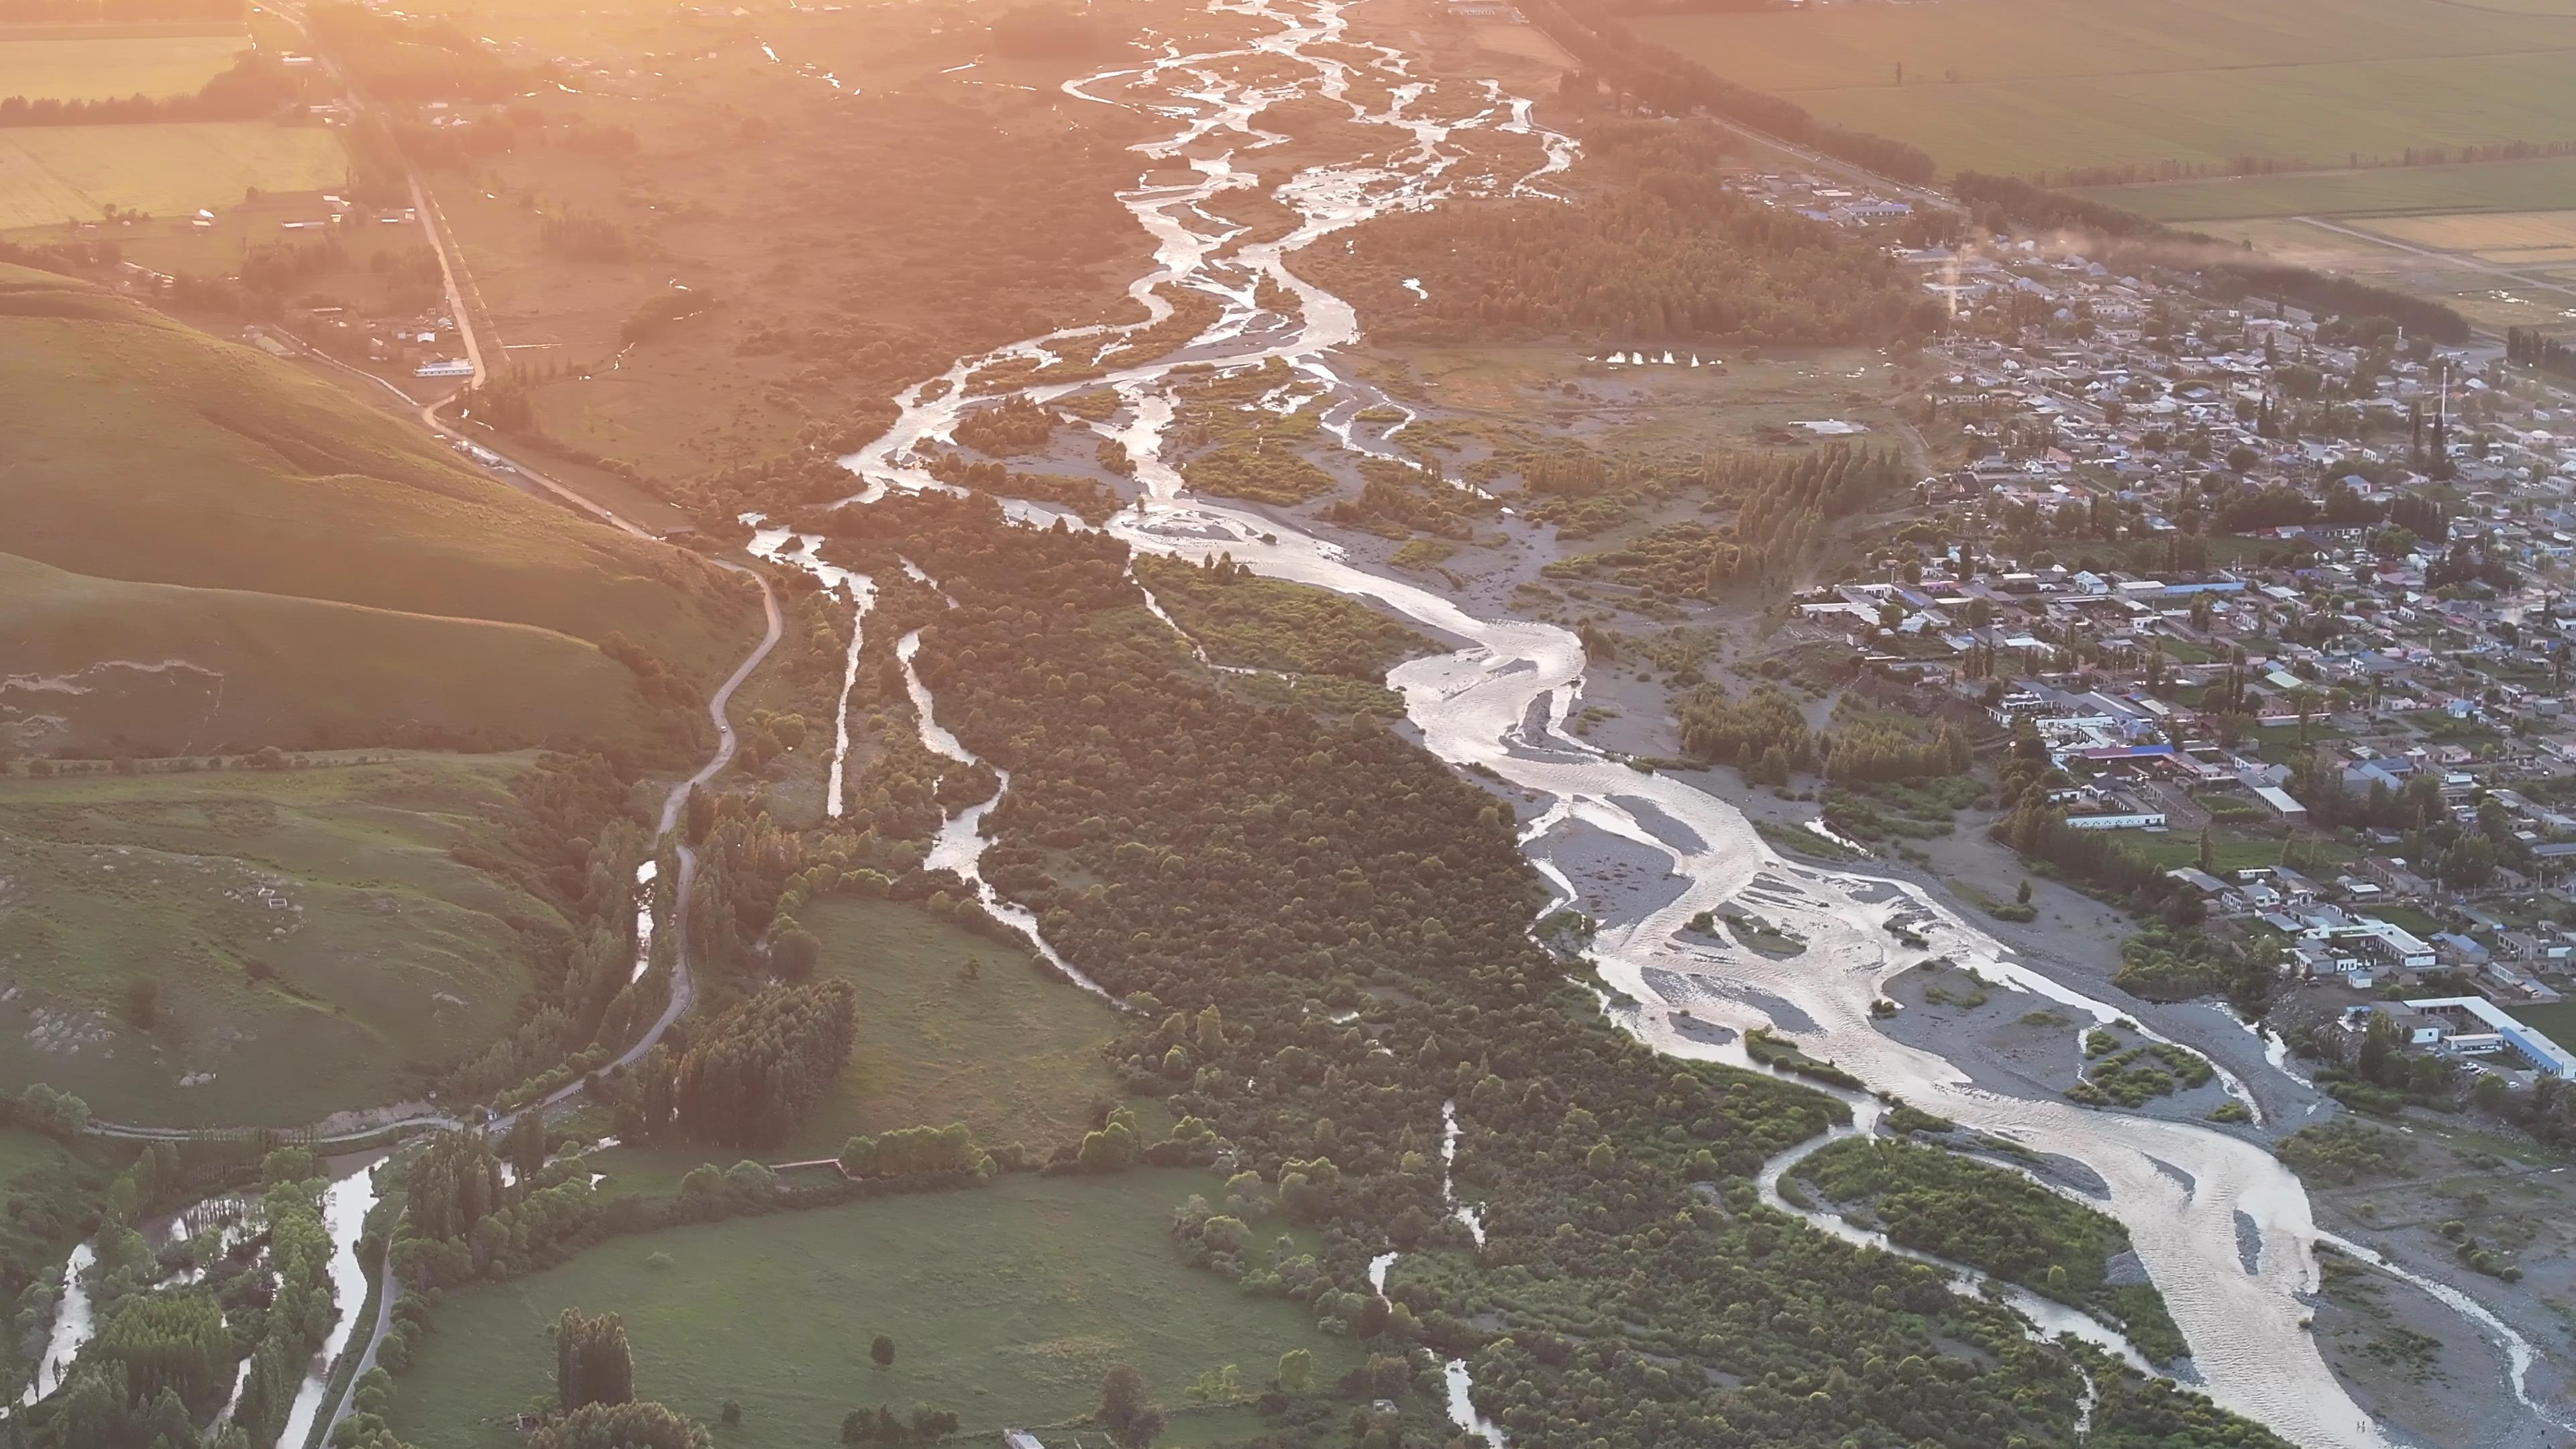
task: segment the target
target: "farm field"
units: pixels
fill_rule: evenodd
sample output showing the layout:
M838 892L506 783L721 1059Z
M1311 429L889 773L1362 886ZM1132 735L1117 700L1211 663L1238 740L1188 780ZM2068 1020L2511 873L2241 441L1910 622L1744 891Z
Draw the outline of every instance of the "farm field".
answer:
M157 99L194 93L230 66L249 43L248 35L136 35L123 32L79 34L56 33L38 38L22 38L0 26L0 98L75 100L120 99L140 94Z
M534 977L517 929L554 918L547 905L448 856L514 808L508 787L531 757L400 755L381 763L326 762L305 770L0 778L0 855L11 862L0 890L0 966L14 990L0 1009L0 1080L14 1087L41 1080L84 1097L103 1118L164 1124L300 1124L348 1107L397 1101L414 1088L413 1072L495 1038ZM128 993L137 979L156 983L158 1022L147 1032L132 1022Z
M2293 0L2251 9L2210 0L2149 0L2118 6L2069 6L2050 0L1943 0L1940 4L1837 7L1639 20L1635 29L1741 83L1787 96L1828 120L1904 139L1928 150L1942 167L2021 173L2169 161L2208 164L2255 156L2325 165L2422 146L2576 138L2576 94L2562 80L2576 54L2576 14L2560 9L2502 10L2418 0Z
M1321 1335L1303 1305L1245 1295L1221 1278L1184 1265L1166 1235L1170 1212L1188 1196L1221 1189L1213 1174L1172 1168L1096 1178L1005 1175L986 1188L890 1198L614 1239L557 1268L507 1284L449 1290L399 1387L389 1427L418 1449L510 1449L521 1441L507 1416L553 1388L552 1326L564 1307L621 1313L634 1350L636 1393L711 1422L727 1397L743 1402L743 1422L719 1433L727 1449L800 1449L837 1443L840 1420L851 1408L925 1403L957 1412L967 1433L1065 1423L1091 1411L1105 1370L1123 1361L1140 1369L1163 1404L1185 1410L1187 1386L1222 1364L1237 1364L1248 1387L1267 1381L1284 1351L1305 1347L1326 1382L1358 1362L1350 1342ZM897 1362L883 1371L869 1363L869 1341L881 1332L896 1340ZM1179 1414L1167 1443L1192 1443L1190 1415Z
M2337 171L2310 174L2209 179L2071 189L2072 194L2194 229L2212 230L2201 223L2229 219L2293 216L2383 216L2401 213L2522 212L2576 207L2576 156L2517 161Z
M265 121L204 121L61 127L17 127L0 130L0 230L61 224L68 218L99 220L109 205L159 216L238 204L252 187L267 193L314 192L338 187L348 178L348 162L337 132L321 127L284 127Z
M2576 289L2576 262L2531 262L2531 250L2505 246L2491 252L2443 251L2388 235L2400 224L2421 224L2455 240L2472 241L2489 215L2470 213L2453 217L2251 218L2190 224L2229 245L2248 244L2283 262L2341 273L2447 303L2480 327L2496 333L2509 326L2565 328L2576 323ZM2526 235L2507 213L2498 238Z

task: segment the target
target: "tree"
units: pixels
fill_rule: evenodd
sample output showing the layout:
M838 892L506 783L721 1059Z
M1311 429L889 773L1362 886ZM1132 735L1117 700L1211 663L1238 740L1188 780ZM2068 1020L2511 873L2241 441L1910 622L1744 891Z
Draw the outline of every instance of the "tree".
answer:
M158 1025L160 1018L160 987L158 981L148 978L138 978L129 983L126 993L126 1017L136 1029L147 1032L151 1031Z
M1150 1391L1141 1373L1130 1365L1114 1366L1104 1378L1100 1403L1093 1417L1121 1449L1148 1449L1167 1422L1162 1410L1150 1402Z
M527 1441L526 1449L710 1449L711 1439L703 1426L654 1401L611 1405L594 1403L543 1425Z
M1294 1395L1307 1393L1312 1386L1313 1374L1312 1356L1310 1351L1301 1348L1285 1352L1279 1361L1278 1376L1279 1386L1283 1392Z
M591 1405L625 1405L633 1400L633 1376L631 1350L621 1319L614 1312L593 1316L568 1307L559 1317L557 1329L558 1369L558 1401L568 1414Z
M548 1145L541 1112L532 1107L521 1112L512 1122L508 1140L508 1156L518 1182L524 1184L532 1180L545 1163Z
M873 1339L870 1350L871 1359L879 1369L890 1368L896 1360L897 1350L895 1342L889 1335L879 1334Z
M791 982L802 981L811 976L819 963L821 948L819 939L789 919L781 917L777 923L779 927L772 940L771 963L774 971L782 979Z

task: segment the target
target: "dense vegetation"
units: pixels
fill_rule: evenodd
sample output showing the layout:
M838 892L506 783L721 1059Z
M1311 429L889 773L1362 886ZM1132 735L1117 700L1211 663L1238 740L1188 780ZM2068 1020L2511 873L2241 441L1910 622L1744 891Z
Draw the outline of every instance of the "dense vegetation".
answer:
M1360 226L1350 252L1324 250L1309 263L1320 282L1341 292L1393 334L1450 340L1579 335L1612 345L1730 340L1807 343L1880 342L1926 334L1939 324L1939 309L1907 274L1877 251L1826 225L1762 205L1726 189L1716 170L1732 155L1726 134L1710 124L1604 119L1584 127L1586 194L1578 206L1545 199L1457 202L1433 210L1393 212ZM1406 278L1418 279L1430 300L1421 303L1400 287Z
M230 69L209 80L196 94L161 98L139 96L86 100L8 96L0 99L0 128L27 126L67 126L251 119L272 114L301 97L302 84L278 62L256 51L246 52Z
M2113 1218L2052 1192L2016 1172L1968 1160L1935 1147L1903 1141L1853 1138L1822 1148L1799 1164L1798 1171L1834 1202L1865 1204L1895 1242L1976 1267L2068 1304L2090 1309L2120 1324L2144 1354L2161 1363L2189 1353L2151 1284L2112 1284L2106 1271L2109 1259L2129 1249L2127 1231Z
M1525 929L1540 896L1513 850L1510 814L1384 729L1249 704L1104 620L1140 604L1121 544L1093 535L1008 529L986 499L898 498L829 521L835 555L892 574L897 551L933 571L960 605L931 621L918 662L951 728L1011 775L985 869L1006 894L1036 909L1049 943L1142 1011L1115 1051L1131 1089L1165 1097L1235 1151L1241 1212L1279 1212L1325 1230L1320 1276L1275 1286L1388 1352L1412 1344L1474 1360L1480 1404L1517 1437L1540 1443L1575 1433L1608 1444L1975 1444L2063 1435L2076 1388L2065 1362L1912 1264L1863 1256L1761 1210L1747 1179L1765 1157L1841 1115L1839 1105L1772 1079L1657 1057L1603 1026ZM1479 1263L1392 1285L1390 1306L1361 1291L1366 1259L1382 1246L1462 1244L1438 1197L1439 1104L1453 1096L1466 1129L1460 1188L1481 1198L1489 1238ZM1980 1376L1934 1341L1973 1343L1997 1365ZM1665 1266L1648 1276L1618 1266L1640 1253Z
M1177 625L1221 664L1305 674L1329 674L1376 683L1401 661L1433 650L1430 640L1355 601L1311 588L1260 578L1222 555L1200 566L1177 560L1140 556L1133 562L1137 578L1152 591Z
M1726 451L1681 458L1650 459L1597 453L1578 444L1560 443L1545 449L1499 455L1478 471L1521 478L1521 505L1530 518L1557 524L1562 536L1578 537L1610 527L1653 499L1697 495L1703 514L1733 513L1721 526L1687 520L1658 526L1599 553L1557 560L1545 566L1549 577L1597 577L1665 596L1720 599L1749 585L1775 585L1793 579L1837 534L1833 523L1885 503L1910 477L1898 453L1843 445L1801 451Z
M855 1027L853 992L846 981L833 980L772 987L750 996L710 1022L681 1058L669 1098L674 1122L688 1133L726 1146L777 1143L800 1120L840 1072L849 1053ZM651 1117L652 1084L648 1083L645 1125L649 1136L660 1124Z

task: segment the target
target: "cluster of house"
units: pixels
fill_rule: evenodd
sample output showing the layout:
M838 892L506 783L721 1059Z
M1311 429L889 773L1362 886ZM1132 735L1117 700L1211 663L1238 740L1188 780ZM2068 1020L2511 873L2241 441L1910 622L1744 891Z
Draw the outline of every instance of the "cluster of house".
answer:
M1728 187L1765 205L1791 211L1820 222L1843 227L1861 227L1899 221L1914 215L1914 206L1909 202L1876 194L1863 186L1795 171L1741 172L1728 176Z
M2342 1020L2347 1031L2365 1031L2374 1018L2389 1022L2398 1032L2402 1046L2457 1059L2473 1069L2483 1070L2488 1061L2500 1061L2510 1068L2559 1079L2576 1078L2576 1057L2537 1028L2510 1015L2481 996L2445 996L2369 1003L2348 1008Z

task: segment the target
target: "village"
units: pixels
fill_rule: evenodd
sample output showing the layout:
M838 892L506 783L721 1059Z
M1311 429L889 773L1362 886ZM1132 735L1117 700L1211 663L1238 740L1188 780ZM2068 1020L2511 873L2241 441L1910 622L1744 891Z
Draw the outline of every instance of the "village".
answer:
M2576 403L2484 341L2456 348L2250 296L2214 301L2193 272L2125 273L2033 237L1979 250L1890 246L1951 313L1918 414L1922 432L1966 461L1917 485L1932 524L1914 523L1870 556L1871 567L1794 601L1803 623L1844 637L1874 672L2007 730L2035 731L2063 783L2050 797L2067 828L2194 841L2191 862L2164 870L2190 912L2275 958L2285 982L2335 992L2350 1033L2389 1018L2409 1050L2446 1057L2469 1074L2576 1076L2576 1059L2541 1027L2576 1027L2576 888L2576 719L2569 696L2576 599L2563 585L2576 542ZM1742 189L1836 225L1886 227L1910 208L1827 180L1790 173L1746 177Z

